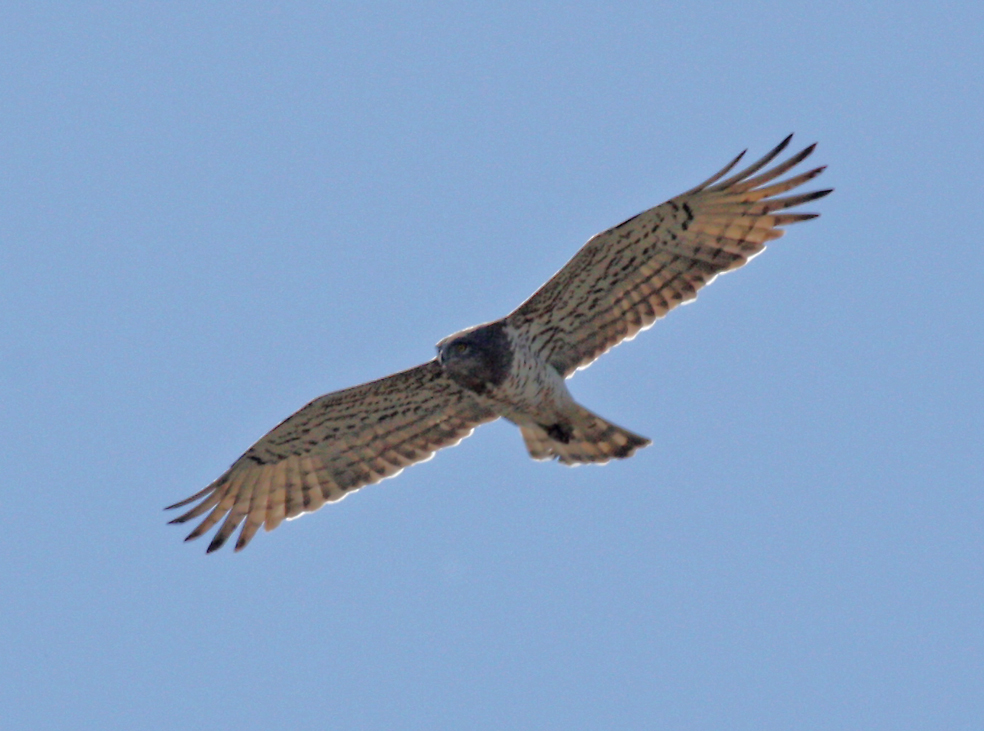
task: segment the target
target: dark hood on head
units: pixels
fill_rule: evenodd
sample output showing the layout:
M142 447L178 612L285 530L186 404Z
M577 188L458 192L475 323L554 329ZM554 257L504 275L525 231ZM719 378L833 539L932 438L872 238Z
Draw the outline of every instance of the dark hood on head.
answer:
M459 384L479 394L485 394L489 386L500 386L508 377L513 357L511 346L502 321L497 321L457 333L443 340L438 344L439 360L446 373ZM469 348L463 353L454 353L454 346L459 343L465 343Z

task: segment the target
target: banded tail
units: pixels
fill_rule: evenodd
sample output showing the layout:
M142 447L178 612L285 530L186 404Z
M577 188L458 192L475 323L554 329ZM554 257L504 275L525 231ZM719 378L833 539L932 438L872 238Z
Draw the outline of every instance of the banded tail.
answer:
M614 458L619 459L630 457L638 449L652 444L650 440L607 421L575 403L573 412L564 416L565 420L554 424L546 425L520 426L520 430L529 453L533 459L542 460L555 458L563 464L572 465L587 463L605 463Z

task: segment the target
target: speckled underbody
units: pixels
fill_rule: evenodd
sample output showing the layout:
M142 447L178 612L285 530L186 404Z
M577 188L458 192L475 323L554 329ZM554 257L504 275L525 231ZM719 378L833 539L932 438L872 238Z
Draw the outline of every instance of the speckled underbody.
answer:
M556 459L565 464L597 463L631 456L637 449L650 444L649 440L608 422L576 403L567 388L564 377L551 365L539 357L525 332L514 328L503 320L467 329L444 339L438 345L438 361L448 377L477 395L481 402L497 414L519 426L528 450L534 459Z

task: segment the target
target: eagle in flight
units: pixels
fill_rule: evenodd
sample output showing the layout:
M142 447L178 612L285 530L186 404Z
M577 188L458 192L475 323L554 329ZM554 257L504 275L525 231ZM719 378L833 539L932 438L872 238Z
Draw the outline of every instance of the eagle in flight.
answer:
M606 420L573 401L564 380L623 340L630 339L675 307L696 298L697 291L720 274L740 267L784 233L782 226L814 218L819 214L782 211L828 195L830 189L783 196L824 171L819 167L778 182L774 181L811 155L814 145L763 171L789 144L792 134L759 161L725 179L744 153L702 184L591 238L569 263L507 317L450 335L437 344L437 357L423 365L315 399L270 431L206 488L168 509L199 503L171 522L182 523L206 515L185 540L195 539L222 521L207 550L215 551L243 524L234 550L244 549L262 524L269 532L283 521L317 509L364 486L391 476L470 435L476 426L503 417L517 425L532 459L556 459L564 464L600 463L628 457L651 441Z

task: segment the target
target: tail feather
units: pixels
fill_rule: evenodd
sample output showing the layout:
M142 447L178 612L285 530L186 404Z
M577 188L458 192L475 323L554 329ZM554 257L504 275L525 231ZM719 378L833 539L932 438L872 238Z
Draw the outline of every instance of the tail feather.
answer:
M650 445L651 441L607 421L580 406L576 406L576 411L568 416L567 420L557 424L521 426L521 434L532 459L541 460L555 458L563 464L572 465L587 463L605 463L614 458L620 459L629 457L638 449Z

